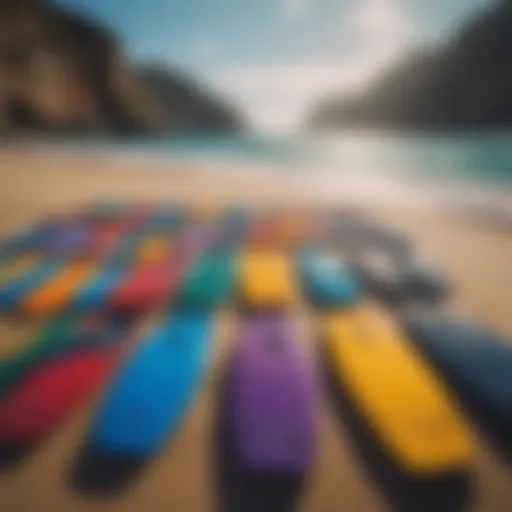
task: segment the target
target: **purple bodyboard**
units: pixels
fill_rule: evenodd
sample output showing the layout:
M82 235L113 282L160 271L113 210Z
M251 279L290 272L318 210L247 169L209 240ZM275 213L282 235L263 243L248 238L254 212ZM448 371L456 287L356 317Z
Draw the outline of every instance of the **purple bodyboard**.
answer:
M55 233L50 238L48 242L47 252L53 256L71 256L75 254L80 254L87 246L89 244L93 234L91 227L86 224L80 223L76 223L74 224L64 225L56 229Z
M315 407L317 398L313 368L309 355L300 344L293 326L289 320L275 316L263 316L247 320L242 327L241 338L234 354L229 394L230 402L229 412L232 421L234 450L240 466L249 471L285 474L299 474L305 472L311 463L315 434Z

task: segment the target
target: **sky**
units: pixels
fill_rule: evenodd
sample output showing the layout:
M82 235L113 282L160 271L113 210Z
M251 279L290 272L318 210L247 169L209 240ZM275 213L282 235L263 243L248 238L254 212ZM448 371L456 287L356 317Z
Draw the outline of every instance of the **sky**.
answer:
M440 43L452 33L455 27L477 10L492 4L497 0L58 0L62 3L90 13L110 26L120 35L130 57L137 61L156 61L178 67L194 75L239 106L252 123L259 128L281 130L300 126L311 106L326 95L353 91L362 88L384 67L415 47Z

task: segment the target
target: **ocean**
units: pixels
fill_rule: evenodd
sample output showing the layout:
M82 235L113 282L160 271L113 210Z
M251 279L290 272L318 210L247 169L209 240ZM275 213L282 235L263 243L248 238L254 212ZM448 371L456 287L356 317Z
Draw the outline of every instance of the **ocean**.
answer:
M129 139L111 140L83 139L70 146L97 152L146 156L165 157L203 164L230 164L253 167L259 166L286 171L294 170L318 172L327 171L348 175L359 174L367 176L398 178L409 180L423 180L440 183L470 183L493 187L512 187L512 134L472 135L403 136L371 133L348 133L343 134L313 135L287 135L259 133L185 135L163 135Z
M171 135L151 136L117 140L81 139L63 144L52 145L52 149L62 149L117 158L128 158L130 162L140 159L156 159L170 170L229 170L238 174L246 172L273 172L284 178L285 187L289 189L295 183L306 183L313 196L337 201L353 199L356 203L387 200L394 203L403 202L420 207L444 207L489 213L496 217L506 217L507 224L512 222L512 134L416 135L392 135L388 133L344 132L345 133L316 135L303 133L294 135L262 133ZM177 161L188 165L174 166Z

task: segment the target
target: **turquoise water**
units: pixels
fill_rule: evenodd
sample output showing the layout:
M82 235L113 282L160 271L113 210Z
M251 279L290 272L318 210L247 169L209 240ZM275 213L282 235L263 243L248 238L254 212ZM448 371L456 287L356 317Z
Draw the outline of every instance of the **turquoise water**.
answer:
M203 163L224 163L262 165L289 171L296 169L316 171L323 170L340 173L387 176L408 180L420 179L440 183L477 183L501 187L512 187L512 135L409 136L405 137L375 134L351 133L340 135L317 136L299 135L294 136L246 133L233 135L210 135L164 136L141 138L120 142L81 141L79 148L118 154L134 154L144 156L167 157Z
M412 179L416 177L437 182L479 182L483 184L512 187L512 134L508 135L478 135L423 137L415 136L403 137L355 135L332 141L331 145L341 162L344 160L364 170L395 174Z

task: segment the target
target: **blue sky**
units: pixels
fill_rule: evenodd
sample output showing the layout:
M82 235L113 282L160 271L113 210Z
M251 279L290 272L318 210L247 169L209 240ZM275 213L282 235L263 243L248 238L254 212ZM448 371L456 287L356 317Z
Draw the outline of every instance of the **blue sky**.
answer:
M380 69L412 47L422 44L434 44L446 38L453 28L475 10L492 4L493 0L95 0L60 0L60 3L72 5L104 21L121 35L128 55L137 60L154 60L176 65L196 75L241 105L254 124L269 128L280 128L298 125L312 103L324 95L337 91L349 91L364 86Z

